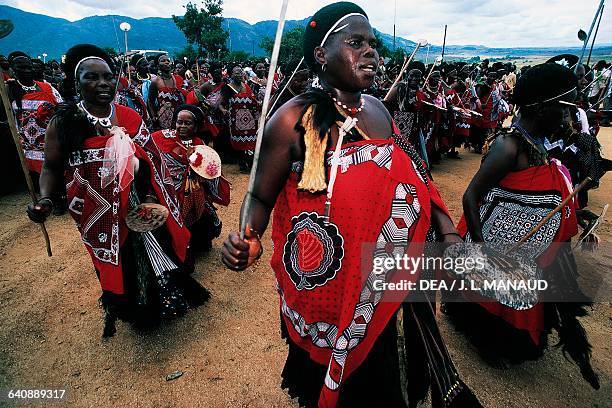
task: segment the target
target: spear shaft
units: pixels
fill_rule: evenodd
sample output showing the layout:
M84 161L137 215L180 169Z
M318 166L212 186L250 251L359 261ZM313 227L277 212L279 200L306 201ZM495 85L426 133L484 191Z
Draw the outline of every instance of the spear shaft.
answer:
M252 194L254 187L260 152L263 135L274 78L276 70L286 15L288 0L283 0L279 21L277 27L276 36L271 59L261 114L259 120L257 137L253 163L241 218L240 233L241 239L244 239L245 232L248 219L248 215L251 207Z

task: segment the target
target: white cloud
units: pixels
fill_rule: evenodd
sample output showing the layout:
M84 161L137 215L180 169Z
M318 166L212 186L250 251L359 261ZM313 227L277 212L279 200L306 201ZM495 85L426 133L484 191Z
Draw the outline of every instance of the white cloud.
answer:
M599 1L553 0L542 1L526 0L499 1L487 0L434 0L418 2L414 0L356 0L367 12L373 25L382 32L393 33L394 9L397 4L396 30L398 35L411 39L424 38L437 45L442 42L444 24L448 25L448 44L478 44L493 47L558 46L580 45L576 35L579 28L588 29ZM74 20L93 15L118 14L138 18L154 16L168 17L174 14L182 14L185 0L11 0L5 0L4 3L24 10ZM280 11L280 0L225 0L223 15L242 19L252 23L264 20L277 19ZM318 0L293 0L289 2L288 19L303 19L331 1ZM605 10L598 37L598 43L612 43L612 25L609 21L610 15L609 8Z

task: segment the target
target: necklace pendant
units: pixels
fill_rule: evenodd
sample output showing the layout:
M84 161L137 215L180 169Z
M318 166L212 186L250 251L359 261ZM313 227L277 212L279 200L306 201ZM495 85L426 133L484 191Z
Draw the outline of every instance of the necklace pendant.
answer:
M99 121L100 126L104 128L111 128L112 126L111 120L108 118L100 118Z

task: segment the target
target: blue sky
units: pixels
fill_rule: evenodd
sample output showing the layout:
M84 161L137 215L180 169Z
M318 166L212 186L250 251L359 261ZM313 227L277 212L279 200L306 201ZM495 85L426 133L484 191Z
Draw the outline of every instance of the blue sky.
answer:
M410 39L424 38L435 44L442 44L444 24L448 24L448 44L477 44L492 47L567 46L580 45L576 35L579 28L588 29L600 0L461 0L356 0L368 14L373 25L384 32L392 33L395 14L398 35ZM93 15L119 14L137 18L155 16L168 17L174 14L181 14L185 0L4 0L3 3L28 11L74 20ZM251 23L263 20L277 19L280 9L281 0L224 0L224 16L243 19ZM288 19L300 19L310 15L331 1L313 0L289 0ZM611 4L605 10L598 37L598 43L612 43Z

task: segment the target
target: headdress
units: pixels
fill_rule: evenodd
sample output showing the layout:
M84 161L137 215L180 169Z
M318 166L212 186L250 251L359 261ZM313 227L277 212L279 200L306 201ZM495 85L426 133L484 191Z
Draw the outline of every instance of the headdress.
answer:
M565 66L555 63L546 63L533 66L521 76L516 85L514 91L514 100L517 105L521 107L527 107L550 102L555 101L565 104L573 105L573 101L570 97L577 88L577 80L572 70Z
M357 16L361 16L367 20L368 18L364 10L356 4L349 2L337 2L324 7L315 13L307 23L303 40L303 46L304 58L308 66L314 70L316 63L314 57L314 48L324 46L329 36L345 28L346 26L345 21L350 17Z

